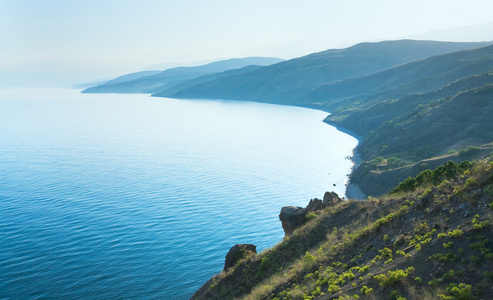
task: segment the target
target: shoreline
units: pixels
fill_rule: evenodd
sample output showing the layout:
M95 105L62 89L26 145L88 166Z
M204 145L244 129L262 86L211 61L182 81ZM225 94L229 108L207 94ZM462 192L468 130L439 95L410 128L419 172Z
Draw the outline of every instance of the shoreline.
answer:
M362 160L359 154L356 149L353 150L353 154L352 158L354 162L354 164L352 168L351 167L351 172L348 174L349 178L348 182L346 186L346 194L345 192L346 199L351 199L362 200L368 197L367 196L360 188L359 185L351 181L350 175L351 175L354 170L358 168L361 164Z
M363 137L358 135L352 131L347 129L328 122L327 123L326 118L323 122L337 129L337 130L347 134L357 139L359 144L353 149L353 154L350 159L355 163L351 169L350 172L347 176L349 177L346 187L345 198L350 199L362 200L368 197L360 188L359 185L351 181L351 175L355 169L357 169L361 164L362 160L357 148L361 141L362 141Z

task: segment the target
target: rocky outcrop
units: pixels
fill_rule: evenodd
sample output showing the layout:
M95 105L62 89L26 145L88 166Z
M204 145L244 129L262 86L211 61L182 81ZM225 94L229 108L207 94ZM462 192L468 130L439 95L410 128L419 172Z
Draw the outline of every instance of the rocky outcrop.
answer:
M229 251L225 258L225 262L224 271L234 266L242 259L248 256L253 254L257 254L256 247L255 245L251 244L235 244Z
M339 202L343 200L334 192L326 192L323 198L323 208L330 206Z
M286 237L292 234L294 230L302 225L306 222L306 217L307 213L318 211L335 204L340 201L343 201L336 193L332 192L326 192L322 200L316 198L311 200L306 208L292 206L284 207L281 210L279 217L282 223L282 227L285 233Z
M282 207L279 217L282 223L282 227L284 231L286 236L290 236L294 229L300 226L306 222L306 218L307 210L306 208L296 207L294 206Z

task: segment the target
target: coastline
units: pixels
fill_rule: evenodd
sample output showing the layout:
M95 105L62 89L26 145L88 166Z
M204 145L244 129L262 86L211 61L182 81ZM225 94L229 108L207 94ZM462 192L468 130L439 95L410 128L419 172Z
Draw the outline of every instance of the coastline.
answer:
M363 137L348 129L329 123L326 118L323 122L336 128L337 130L352 136L358 140L358 144L353 150L353 155L350 157L354 164L350 172L347 176L349 177L348 184L347 182L346 186L345 199L351 199L362 200L368 197L360 188L359 185L351 181L351 175L355 169L357 169L361 164L362 160L357 148L360 142L362 141Z
M367 196L360 188L359 185L351 181L351 173L360 166L362 160L359 154L355 148L353 151L352 161L353 159L354 164L351 170L350 174L348 174L349 178L349 180L346 187L346 196L345 194L346 199L351 199L362 200L368 197Z

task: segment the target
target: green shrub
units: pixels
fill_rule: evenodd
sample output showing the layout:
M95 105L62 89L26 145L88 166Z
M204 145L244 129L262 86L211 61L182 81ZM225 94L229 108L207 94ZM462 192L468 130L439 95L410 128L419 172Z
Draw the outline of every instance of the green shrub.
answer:
M307 214L306 217L307 221L309 221L317 218L318 216L318 215L312 212L311 212Z
M371 295L373 292L373 288L368 288L367 286L363 286L360 290L361 294L365 295L366 296Z
M454 230L449 232L448 233L447 235L452 238L458 238L462 237L463 233L463 231L458 228Z
M428 285L433 288L437 287L438 285L438 279L435 278L428 282Z
M310 265L316 260L316 257L311 254L307 251L304 257L304 260L305 264Z
M464 157L466 156L475 154L480 152L482 148L473 146L469 146L465 149L463 149L459 151L458 156L460 157Z
M445 254L440 253L436 253L432 255L428 258L428 260L444 262L456 261L458 259L457 255L451 252L449 252Z
M388 297L389 300L395 300L402 299L400 292L397 290L395 290L391 292Z
M447 249L452 248L454 244L451 240L450 242L446 243L443 243L443 247Z
M393 271L389 271L385 274L375 275L374 278L378 281L381 286L386 287L390 286L396 283L397 282L405 280L409 275L411 273L414 271L414 267L410 267L405 270L400 269Z
M445 280L449 279L455 276L455 272L454 270L450 270L442 276L442 279Z
M429 185L436 185L440 184L444 180L451 179L470 168L473 165L469 162L465 161L459 164L449 161L433 170L434 171L428 169L418 174L415 178L409 177L402 182L390 192L391 194L396 193L411 192L415 190L419 187L423 187Z
M450 284L448 288L447 289L448 292L454 296L454 299L463 300L469 300L478 299L472 293L472 286L464 283L459 283L459 285L454 284Z
M473 188L479 186L479 183L475 178L471 177L467 179L464 186L466 188Z
M334 284L330 284L332 285L329 285L328 290L329 293L335 293L339 291L340 289L340 287Z
M473 229L478 231L483 229L484 228L489 226L490 225L490 221L489 220L481 221L479 219L479 215L475 215L472 221L473 227Z
M469 258L470 261L476 263L480 263L481 261L481 257L473 255L472 254Z
M378 253L383 257L393 258L392 257L392 250L388 248L385 248L378 251Z
M401 165L402 163L400 159L396 157L391 157L387 159L387 165L394 167L402 166Z

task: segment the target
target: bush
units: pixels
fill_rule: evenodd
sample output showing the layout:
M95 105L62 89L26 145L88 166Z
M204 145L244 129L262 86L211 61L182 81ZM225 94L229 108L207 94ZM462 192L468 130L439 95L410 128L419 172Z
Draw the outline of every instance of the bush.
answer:
M479 153L481 151L481 147L469 146L465 149L459 150L458 157L463 157Z
M390 286L400 281L404 281L409 275L411 273L414 271L414 267L410 267L405 270L400 269L393 271L389 271L385 274L375 275L374 278L378 281L381 286L386 287Z
M473 296L472 293L472 286L464 283L459 283L459 285L454 284L450 284L448 288L447 289L448 292L454 296L454 299L463 300L468 300L477 299L477 297Z
M426 170L418 174L415 178L409 177L402 182L389 193L393 193L412 192L419 187L424 187L428 185L436 185L440 184L443 180L450 179L456 176L470 168L472 166L470 162L466 161L459 164L452 161L448 161L434 170Z
M371 288L366 287L368 286L363 286L360 291L361 293L362 294L366 296L371 295L373 293L373 289Z
M307 214L306 217L307 221L309 221L317 218L318 216L318 215L312 212L311 212Z
M448 236L452 238L458 238L462 237L463 233L463 231L458 228L452 231L448 232Z
M402 163L400 159L396 157L391 157L387 159L387 165L390 166L394 167L398 167L402 165Z
M443 243L443 247L447 249L452 248L454 244L451 240L450 242L446 243Z
M479 186L479 182L474 178L471 177L466 180L465 185L464 187L467 188L473 188Z

